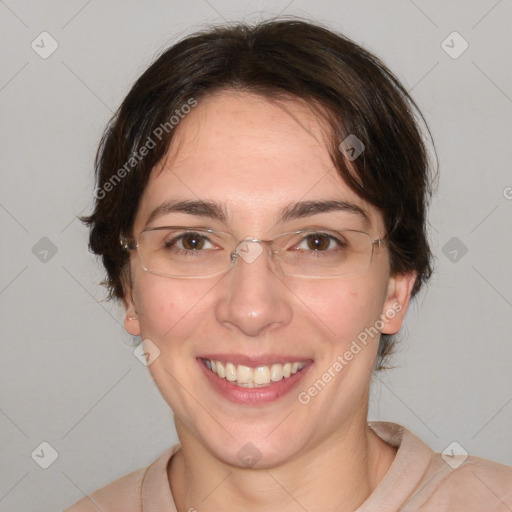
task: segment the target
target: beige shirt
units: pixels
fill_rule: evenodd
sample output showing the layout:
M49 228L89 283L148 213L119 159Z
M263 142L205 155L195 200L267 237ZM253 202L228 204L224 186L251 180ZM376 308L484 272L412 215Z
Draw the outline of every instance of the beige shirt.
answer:
M456 455L457 451L449 450L444 460L441 454L435 453L423 442L402 426L385 422L370 422L369 425L381 439L398 449L394 460L387 473L375 490L355 512L389 512L393 511L410 512L512 512L512 468L480 458L469 456L464 461ZM167 474L168 462L181 446L178 444L167 450L152 464L127 475L84 498L64 512L160 512L176 512Z

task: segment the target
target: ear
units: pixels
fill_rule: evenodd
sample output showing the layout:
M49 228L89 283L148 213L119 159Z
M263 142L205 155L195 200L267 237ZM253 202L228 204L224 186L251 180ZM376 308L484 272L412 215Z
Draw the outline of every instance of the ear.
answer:
M387 334L394 334L398 332L402 326L404 318L410 302L412 289L416 280L417 275L415 271L403 274L398 274L390 277L386 298L381 316L384 325L382 329L382 333Z
M130 286L125 286L125 293L123 298L123 302L125 311L124 326L128 333L134 336L139 336L141 331L140 330L140 324L137 313L133 298L132 291Z

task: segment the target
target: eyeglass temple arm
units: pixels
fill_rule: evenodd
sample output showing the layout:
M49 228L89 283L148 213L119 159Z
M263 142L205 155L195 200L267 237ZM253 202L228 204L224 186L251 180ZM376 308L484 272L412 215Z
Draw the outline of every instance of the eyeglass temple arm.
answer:
M119 240L121 245L123 249L129 250L133 250L137 249L138 243L136 239L130 238L123 235L121 235Z

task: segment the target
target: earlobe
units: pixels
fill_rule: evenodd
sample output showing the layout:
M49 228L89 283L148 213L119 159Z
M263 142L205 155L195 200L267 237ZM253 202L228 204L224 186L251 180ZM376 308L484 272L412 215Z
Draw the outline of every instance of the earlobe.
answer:
M132 314L132 311L127 309L126 312L124 322L124 327L128 333L134 336L140 336L140 327L139 320L136 314Z
M134 336L140 336L140 325L136 310L131 292L131 290L127 290L123 299L124 309L125 307L125 312L124 327L128 333Z
M382 330L382 334L396 334L402 326L404 318L410 302L412 289L416 279L416 272L411 272L404 274L398 274L390 278L387 295L381 317L384 323Z

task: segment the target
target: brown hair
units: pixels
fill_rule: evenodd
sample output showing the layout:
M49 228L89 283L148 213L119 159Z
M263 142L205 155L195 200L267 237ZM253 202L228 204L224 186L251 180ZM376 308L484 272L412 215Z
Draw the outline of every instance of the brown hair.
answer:
M381 210L387 230L392 274L415 271L418 275L411 295L416 294L432 273L432 258L426 232L426 210L432 190L432 172L419 124L420 120L429 132L419 109L395 76L374 56L347 38L310 22L294 20L270 20L251 26L243 23L212 28L189 36L164 51L136 82L106 128L95 161L97 183L95 207L91 216L81 218L90 228L89 250L101 256L108 275L105 281L111 298L124 298L123 274L129 260L119 241L120 234L130 234L141 197L152 169L164 157L174 133L175 120L204 96L220 89L234 89L259 94L271 99L290 97L318 106L331 131L331 157L341 177L361 197ZM355 135L365 146L364 152L353 161L338 146L350 135ZM393 341L390 335L381 335L377 368L382 369L384 358L390 354Z

